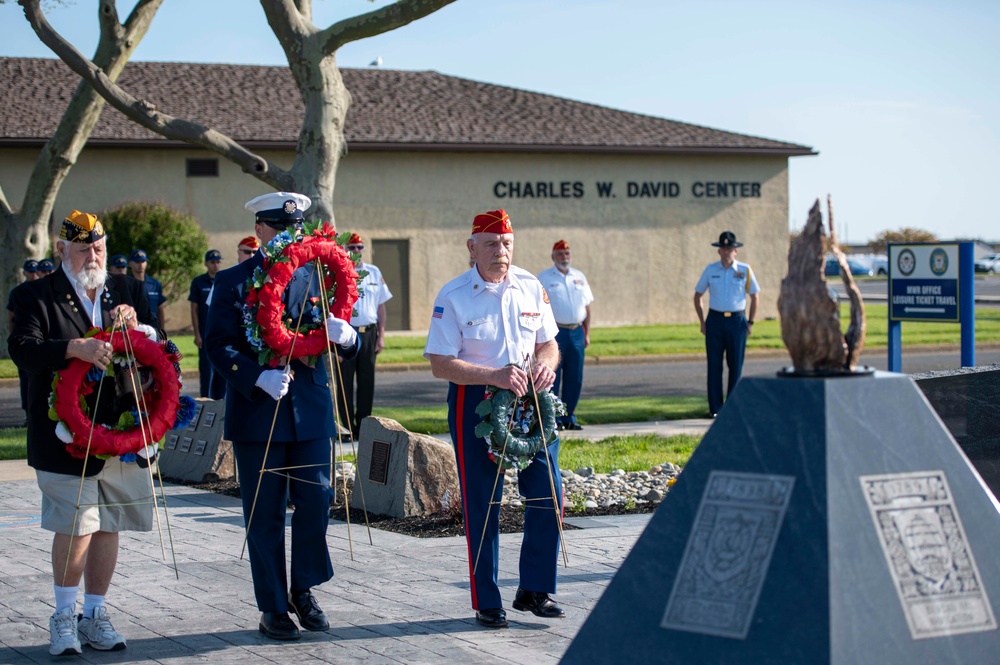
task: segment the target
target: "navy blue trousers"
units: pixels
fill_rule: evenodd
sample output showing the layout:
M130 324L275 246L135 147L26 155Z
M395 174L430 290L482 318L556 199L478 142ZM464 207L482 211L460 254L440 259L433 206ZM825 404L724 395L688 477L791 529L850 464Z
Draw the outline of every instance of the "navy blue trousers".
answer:
M555 372L555 381L552 389L553 393L560 397L566 406L567 416L562 418L563 422L570 423L576 423L574 413L581 394L584 369L585 343L585 332L582 325L572 330L560 328L556 337L561 356L560 363Z
M216 373L209 359L207 352L203 348L198 348L199 360L199 381L200 397L205 397L215 400L225 399L226 383L222 376Z
M728 379L726 398L731 395L741 375L747 336L747 322L744 313L735 313L726 318L722 312L710 310L706 319L706 334L705 339L707 362L707 386L709 409L710 413L718 413L723 405L722 377L723 373L723 355L728 369Z
M256 601L260 612L288 612L288 594L290 590L303 591L323 583L334 577L326 539L331 497L330 472L331 445L329 438L296 442L270 442L265 468L278 471L263 473L255 507L254 500L266 444L262 442L234 442L245 522L250 522L247 541ZM285 550L286 504L289 496L295 508L291 520L291 586L287 583Z
M448 388L449 425L455 446L462 497L463 513L468 551L472 606L474 610L499 608L503 606L498 586L499 546L499 507L504 479L502 473L497 483L498 465L489 459L484 439L475 437L474 428L482 420L474 411L483 399L485 386L461 386L451 383ZM559 542L559 527L557 522L562 510L562 490L558 462L559 439L547 447L552 466L550 483L549 466L544 449L537 454L528 468L518 474L519 489L525 500L524 528L519 567L519 584L522 589L536 592L555 593ZM553 483L555 488L557 508L553 504Z

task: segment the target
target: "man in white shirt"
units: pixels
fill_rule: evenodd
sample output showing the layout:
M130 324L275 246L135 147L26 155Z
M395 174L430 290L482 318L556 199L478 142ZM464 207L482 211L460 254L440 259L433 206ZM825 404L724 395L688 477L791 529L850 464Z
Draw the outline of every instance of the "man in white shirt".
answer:
M343 379L343 395L338 401L338 409L342 425L350 428L350 433L342 434L340 439L345 442L352 438L358 438L362 420L371 415L374 395L376 357L384 347L384 332L386 317L385 303L393 297L378 267L362 261L362 256L365 246L360 236L354 232L345 247L354 260L357 272L367 272L359 286L359 297L355 305L356 314L352 317L351 324L357 332L361 341L360 351L355 358L341 362L340 367ZM357 385L357 399L355 403L355 380Z
M584 274L571 266L571 249L567 240L559 240L554 244L551 257L555 266L539 273L538 278L548 294L554 317L559 329L556 339L560 351L561 361L557 368L553 391L566 405L567 415L557 418L559 429L582 430L575 417L575 409L581 395L585 350L590 344L589 333L591 319L590 304L595 299Z
M470 590L477 623L493 629L508 626L498 586L499 552L499 510L504 476L474 428L483 420L476 412L488 385L510 390L521 397L532 384L537 392L549 389L554 379L554 369L558 364L557 328L543 286L531 273L512 265L513 231L508 214L500 209L475 216L467 247L476 265L445 285L435 299L425 351L435 377L449 380L449 426L458 464L464 522L470 557ZM537 453L518 475L519 490L525 498L524 529L519 568L519 584L512 607L545 618L564 618L565 612L548 594L555 592L562 501L561 478L558 466L559 439Z

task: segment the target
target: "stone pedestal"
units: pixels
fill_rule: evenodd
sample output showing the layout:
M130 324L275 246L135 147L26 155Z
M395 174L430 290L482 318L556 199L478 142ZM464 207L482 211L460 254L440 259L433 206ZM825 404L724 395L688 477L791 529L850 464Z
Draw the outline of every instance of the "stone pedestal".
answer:
M1000 599L1000 559L994 555L1000 534L998 506L910 377L880 372L870 377L816 379L748 378L739 385L565 654L565 663L802 663L994 663L1000 650L996 604Z
M460 495L454 451L451 446L433 437L409 432L395 421L387 418L367 417L362 421L357 458L357 469L351 503L353 508L366 508L369 513L397 517L424 516L434 514L456 503Z
M197 415L187 428L169 431L166 436L158 460L159 470L164 477L195 482L202 482L233 477L235 473L234 455L231 442L222 439L225 408L225 400L212 400L205 398L197 398Z

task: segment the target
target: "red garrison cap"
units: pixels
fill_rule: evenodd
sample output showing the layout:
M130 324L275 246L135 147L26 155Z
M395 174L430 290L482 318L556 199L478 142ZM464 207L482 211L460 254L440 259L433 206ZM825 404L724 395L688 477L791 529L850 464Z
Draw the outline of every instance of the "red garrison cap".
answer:
M481 214L475 216L472 229L472 234L481 233L493 233L502 234L513 233L512 227L509 216L504 210L501 209Z
M347 243L348 244L364 244L364 243L360 236L356 233L352 233Z
M254 236L249 236L239 241L238 246L244 246L249 247L255 249L259 249L259 243L258 239Z
M570 250L570 244L565 240L560 239L553 246L552 251L563 250Z

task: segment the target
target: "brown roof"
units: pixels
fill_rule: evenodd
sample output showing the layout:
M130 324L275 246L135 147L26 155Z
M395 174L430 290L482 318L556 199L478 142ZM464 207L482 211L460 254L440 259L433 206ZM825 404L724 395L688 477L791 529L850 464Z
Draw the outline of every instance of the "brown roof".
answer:
M426 71L345 69L341 72L353 99L346 123L346 136L351 150L433 150L660 153L691 153L799 155L815 154L810 147L714 129ZM287 67L147 62L130 62L118 82L134 96L151 101L164 112L208 125L251 147L295 147L303 112L300 97ZM78 79L60 60L33 58L0 58L0 145L39 145L53 133ZM106 107L90 139L92 145L170 144L163 138Z

